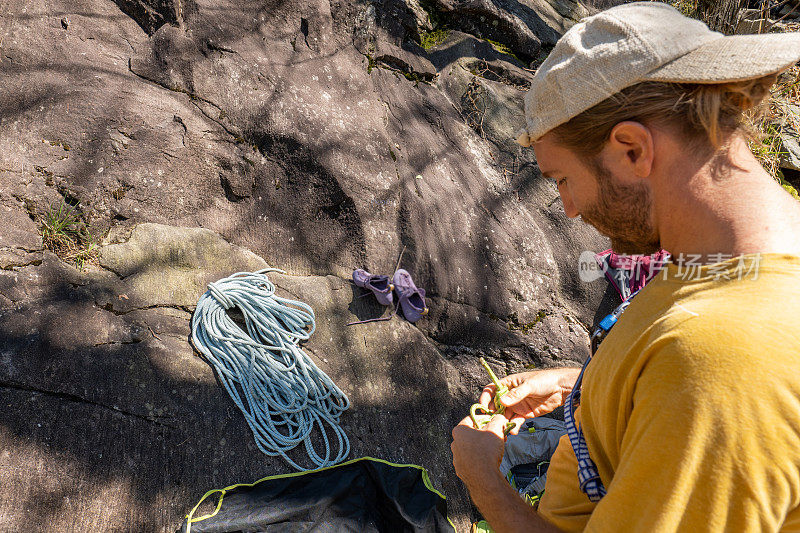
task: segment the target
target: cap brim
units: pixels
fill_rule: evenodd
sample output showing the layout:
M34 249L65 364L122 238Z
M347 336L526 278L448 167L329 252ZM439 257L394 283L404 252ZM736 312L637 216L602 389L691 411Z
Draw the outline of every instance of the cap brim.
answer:
M706 44L652 71L643 77L647 80L682 83L718 83L742 81L756 78L779 72L800 61L800 33L777 33L773 34L739 35L722 37Z

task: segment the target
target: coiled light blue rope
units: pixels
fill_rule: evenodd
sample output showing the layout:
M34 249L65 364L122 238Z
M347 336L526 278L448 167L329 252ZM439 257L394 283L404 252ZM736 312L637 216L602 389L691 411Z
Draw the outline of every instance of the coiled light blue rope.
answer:
M349 399L298 345L300 341L307 340L315 330L315 316L311 307L305 303L275 296L275 286L264 273L272 271L284 273L277 269L265 269L253 273L241 272L208 285L208 290L200 299L192 319L192 342L214 368L221 382L243 414L253 432L258 448L268 456L281 456L296 470L307 470L286 455L288 451L303 443L314 468L330 466L342 461L349 455L350 443L339 423L341 413L349 408ZM325 449L323 457L317 453L311 440L315 425L319 427ZM225 311L235 307L244 315L246 333ZM336 437L338 451L334 454L326 425Z

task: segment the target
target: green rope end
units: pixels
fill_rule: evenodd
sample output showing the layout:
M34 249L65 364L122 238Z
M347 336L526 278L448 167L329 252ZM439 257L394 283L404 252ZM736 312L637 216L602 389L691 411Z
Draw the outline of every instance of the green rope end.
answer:
M479 361L489 375L491 380L496 388L496 392L494 396L494 402L497 414L504 414L505 406L500 402L500 398L509 392L509 389L505 386L500 384L499 380L491 368L482 356Z
M500 398L509 392L508 388L500 384L499 380L482 356L479 361L489 375L496 388L496 392L493 398L496 410L492 413L478 403L472 405L470 411L470 416L475 427L480 428L487 424L492 414L503 414L505 410L505 406L500 402ZM504 429L504 435L508 435L514 428L516 424L510 421ZM478 418L478 410L489 417L484 416L480 421Z

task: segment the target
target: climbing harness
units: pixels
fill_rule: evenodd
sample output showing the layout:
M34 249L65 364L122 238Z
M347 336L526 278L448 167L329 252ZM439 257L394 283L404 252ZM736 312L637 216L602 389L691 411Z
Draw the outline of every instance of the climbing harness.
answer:
M583 375L592 357L600 344L639 291L640 289L632 293L611 313L601 320L591 337L592 353L585 362L580 372L572 391L565 401L564 407L564 419L567 428L567 432L578 462L578 477L581 490L586 494L592 502L597 502L606 494L606 490L600 478L596 465L590 456L583 432L577 425L574 418L575 410L580 401Z
M326 467L341 462L349 455L350 443L339 422L341 413L349 408L349 399L299 346L300 342L309 339L315 329L315 316L311 307L302 302L275 296L275 286L265 274L269 272L285 273L278 269L268 268L255 272L240 272L208 285L208 290L200 299L192 319L192 342L215 370L220 381L244 415L253 433L258 448L268 456L281 456L296 470L307 470L288 457L286 453L302 443L315 467ZM312 442L314 426L319 427L325 450L323 455L318 454ZM243 315L246 331L235 322L226 311L236 307ZM335 435L336 452L333 448L329 430Z
M496 391L493 400L495 407L495 412L488 411L482 404L478 403L473 404L470 409L470 417L475 427L479 429L486 425L494 414L503 414L505 410L505 406L500 402L500 398L510 391L506 386L500 384L499 380L482 356L479 361L489 375L491 380L496 387ZM504 434L508 435L515 426L513 422L509 422L504 429ZM479 410L484 414L478 414Z
M632 300L638 293L642 289L638 289L632 293L618 306L608 315L601 320L595 329L590 339L591 345L591 352L593 356L600 344L605 338L620 317L630 304ZM589 362L587 361L584 366Z
M670 256L669 252L663 249L649 256L617 254L611 248L595 255L595 260L603 272L608 282L618 293L622 301L628 300L632 292L640 289L646 285L661 269Z

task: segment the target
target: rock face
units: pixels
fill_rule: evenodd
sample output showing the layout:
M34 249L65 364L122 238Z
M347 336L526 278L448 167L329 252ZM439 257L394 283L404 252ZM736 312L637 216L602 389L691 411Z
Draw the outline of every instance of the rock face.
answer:
M435 4L443 13L446 18L453 25L478 36L505 44L520 55L533 58L539 53L541 44L553 46L558 39L573 23L590 14L589 10L576 0L435 0Z
M582 284L576 275L579 252L606 248L606 241L585 225L565 218L554 186L539 178L533 155L509 140L522 121L521 101L530 74L521 62L561 31L583 8L569 2L441 3L430 13L410 0L275 2L78 0L34 4L12 1L0 16L0 223L0 484L0 530L175 530L185 511L208 489L289 470L285 464L258 454L244 420L188 342L190 314L206 283L236 271L275 266L288 272L274 277L281 291L314 306L320 324L307 349L354 402L342 421L358 454L424 465L448 497L451 517L462 527L475 516L450 464L449 433L486 381L477 359L485 355L499 373L544 366L575 364L588 354L588 332L604 292L604 283ZM413 326L401 319L348 327L344 324L388 312L367 298L360 299L347 279L355 267L390 275L402 251L401 263L428 292L431 314ZM53 205L70 204L102 243L97 264L81 272L44 249L39 231ZM427 51L419 44L437 17L448 20L448 39ZM493 28L503 28L514 39L494 39ZM510 46L510 55L480 36Z
M167 23L172 24L178 24L189 13L194 4L191 0L115 0L115 2L121 10L135 20L141 27L146 32L151 35L162 26Z
M780 149L781 153L781 159L780 164L783 169L788 169L796 171L800 171L800 144L797 140L797 135L793 136L791 130L790 130L781 137L781 145Z

